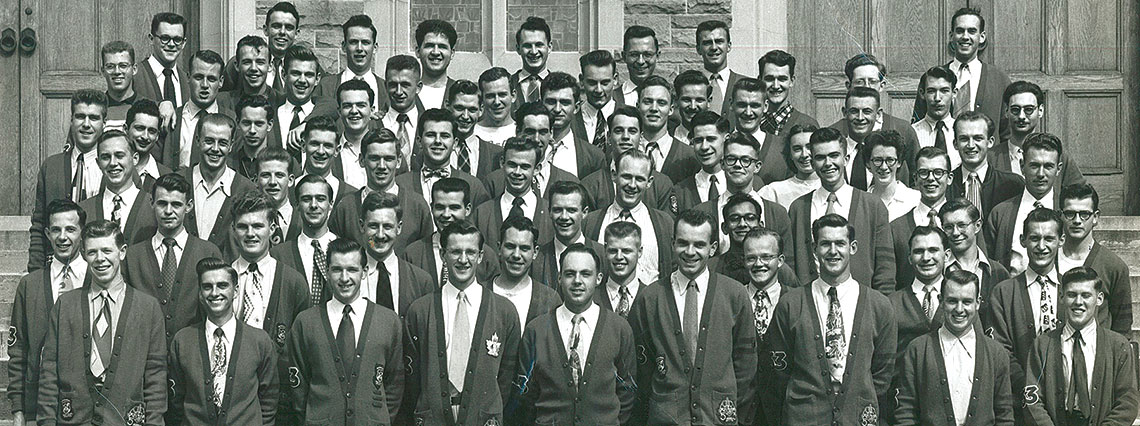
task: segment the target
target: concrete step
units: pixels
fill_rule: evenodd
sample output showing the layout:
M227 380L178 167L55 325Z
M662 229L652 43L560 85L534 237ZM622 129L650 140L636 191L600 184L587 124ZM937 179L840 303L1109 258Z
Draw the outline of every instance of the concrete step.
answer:
M30 216L0 216L0 252L5 252L10 251L27 253L29 241Z

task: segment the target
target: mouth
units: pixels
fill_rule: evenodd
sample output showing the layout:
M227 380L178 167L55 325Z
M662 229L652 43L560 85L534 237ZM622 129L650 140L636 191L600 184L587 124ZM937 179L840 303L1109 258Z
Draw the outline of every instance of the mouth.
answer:
M638 188L630 186L624 186L622 189L622 193L627 196L630 197L635 197L642 192Z
M354 282L350 281L345 281L347 282L342 282L337 284L337 287L342 293L351 291L356 285Z
M366 61L367 57L368 56L364 53L356 53L352 55L352 57L355 62L361 63Z
M106 172L107 176L112 180L118 180L122 176L123 172L122 168L118 167L109 167Z
M216 164L221 161L225 157L222 153L212 150L208 150L203 154L212 164Z
M575 298L576 299L583 297L586 293L585 289L584 288L575 286L569 289L569 294Z
M103 273L109 271L111 268L110 262L97 262L90 265L90 268L98 273Z
M541 61L543 56L540 54L529 54L527 55L526 56L526 60L531 64L536 64L540 62Z

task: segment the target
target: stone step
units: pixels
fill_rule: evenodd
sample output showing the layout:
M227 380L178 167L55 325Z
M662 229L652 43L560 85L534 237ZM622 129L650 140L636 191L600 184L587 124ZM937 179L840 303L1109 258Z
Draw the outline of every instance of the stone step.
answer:
M0 252L27 252L29 241L30 216L0 216Z

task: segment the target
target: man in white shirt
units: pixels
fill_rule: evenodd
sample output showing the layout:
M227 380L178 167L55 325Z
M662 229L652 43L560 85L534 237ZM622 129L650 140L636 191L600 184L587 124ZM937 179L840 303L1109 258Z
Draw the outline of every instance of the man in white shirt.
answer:
M645 151L652 160L654 170L667 175L674 184L696 174L700 167L700 163L691 147L687 144L676 141L670 133L669 120L673 113L675 101L671 85L665 78L657 76L649 76L639 88L639 96L638 109L643 116L642 131L642 138L645 142Z
M1054 209L1059 206L1059 193L1054 190L1054 183L1062 166L1060 141L1045 134L1037 134L1027 140L1024 145L1024 157L1022 163L1022 170L1025 177L1025 188L1019 197L1014 197L995 206L986 223L984 230L991 257L1002 262L1013 271L1022 271L1026 268L1027 248L1018 246L1014 241L1020 241L1025 229L1024 221L1032 210L1040 208Z
M367 183L366 171L362 165L363 148L363 140L373 123L372 117L375 111L372 106L378 95L366 84L358 80L351 79L338 86L334 95L336 100L339 119L338 126L343 132L338 131L337 147L330 160L328 171L340 181L354 188L363 188ZM337 184L330 181L336 189Z
M228 246L232 244L228 237L228 233L232 219L227 210L227 202L237 196L256 189L254 182L243 178L239 178L236 172L225 164L233 143L231 139L235 129L234 122L224 115L217 114L207 116L203 120L197 141L203 154L203 160L190 169L179 171L193 186L192 201L194 205L187 217L185 225L189 233L211 242L228 253L232 253ZM253 173L256 178L256 162Z
M680 73L673 81L673 89L676 94L676 108L681 124L674 130L673 139L690 145L692 127L691 121L696 114L703 111L708 111L710 99L713 90L707 78L698 70L687 70Z
M288 153L281 149L271 148L261 154L258 160L258 168L257 181L258 189L268 197L272 208L269 219L272 225L271 241L275 246L293 238L300 233L301 228L296 219L293 202L290 196L293 189L295 177L289 169L290 157Z
M238 293L234 302L239 319L249 325L266 331L280 348L284 348L286 333L291 327L296 316L311 305L307 281L303 275L292 268L286 266L270 255L271 239L271 225L270 216L273 212L268 198L260 191L252 191L240 195L233 201L231 230L236 246L237 259L231 264L238 274ZM277 300L276 305L270 304L270 300ZM280 370L284 370L283 362Z
M644 282L655 282L661 275L668 274L671 269L672 252L669 248L672 240L672 232L673 217L669 213L649 207L644 203L644 195L652 180L651 161L645 153L637 150L625 151L618 160L615 181L615 201L607 209L590 212L583 221L583 232L594 241L601 241L602 231L610 224L617 221L630 221L638 224L643 228L642 236L643 256L638 264L637 271L638 278Z
M514 92L510 82L511 74L505 69L501 67L493 67L481 73L478 80L479 94L483 112L481 119L475 126L474 133L477 137L502 146L505 141L516 133L513 116L513 112L517 109L515 105L518 95Z
M530 102L542 101L540 91L550 73L547 66L552 47L551 29L544 18L529 16L523 23L515 34L516 43L515 48L522 61L522 68L512 76L511 83L519 104Z
M379 95L386 92L384 79L377 76L373 71L375 55L377 31L370 17L366 15L353 15L341 26L344 39L341 46L347 60L346 69L339 74L339 78L328 78L329 83L321 83L322 96L336 100L340 104L337 87L350 80L359 80L364 82L374 95L370 97L369 112L363 118L371 118L372 114L387 107L387 97Z
M151 203L151 195L142 193L135 183L137 176L135 169L138 156L133 145L122 131L111 130L101 134L97 147L97 162L103 176L103 189L98 196L85 200L79 204L85 212L89 212L88 221L109 220L117 224L129 244L145 240L150 237L149 233L156 224L153 210L149 207Z
M915 171L917 193L919 197L917 205L892 221L891 226L896 259L906 259L910 250L909 238L916 226L942 227L938 212L946 202L946 194L951 176L948 166L949 160L945 151L935 147L925 147L919 151ZM913 269L910 264L899 264L896 268L896 285L902 288L913 280Z
M404 164L410 167L413 153L419 147L414 147L421 114L425 109L419 99L418 95L422 87L420 63L413 57L408 55L396 55L389 58L386 63L385 75L386 83L386 92L389 102L389 109L382 115L381 120L383 127L390 130L396 135L399 142L399 148L404 160Z
M712 89L712 95L710 99L709 110L721 114L725 113L732 104L733 100L733 89L738 80L745 77L730 70L728 66L728 55L732 49L732 45L730 33L727 23L717 20L710 20L699 23L696 32L696 50L701 57L703 66L702 73L709 78Z
M175 109L182 106L189 95L188 75L184 66L180 64L180 58L186 43L186 19L181 15L170 12L161 12L154 15L151 21L149 38L151 50L150 56L143 61L134 77L133 87L139 98L150 99L160 104L164 128L169 129L173 126Z
M651 28L639 25L633 25L628 27L623 35L623 42L622 57L627 67L628 79L621 84L621 92L626 104L635 105L639 103L639 88L646 79L655 73L659 50L659 46L655 31Z
M925 117L911 125L918 137L918 141L921 147L939 147L948 153L951 164L950 171L957 167L962 162L954 143L954 116L951 112L953 99L957 92L957 77L947 67L937 66L926 71L920 79L919 93L926 103L927 107Z
M608 266L604 278L604 287L595 293L594 302L605 309L616 312L621 317L627 317L634 301L641 290L649 284L638 279L636 272L643 252L641 227L634 223L626 221L617 221L606 227L604 237L605 257Z
M613 97L617 73L612 53L606 50L596 50L579 57L580 69L579 79L585 96L585 101L578 112L574 117L575 125L582 124L585 132L585 140L604 151L608 128L607 120L618 103Z
M999 283L1009 278L1009 273L1004 266L987 258L978 241L982 227L982 219L977 208L964 199L956 198L945 202L938 213L942 228L949 237L952 257L947 261L947 271L964 270L978 276L980 281L980 291L978 295L980 307L983 311L987 310L992 289ZM981 315L983 330L990 326L990 318L986 315Z
M425 109L446 107L448 94L455 80L451 79L448 75L448 70L458 38L457 32L452 24L444 20L436 19L429 19L418 24L415 31L416 53L423 70L423 86L419 95Z
M314 93L320 79L319 66L319 61L314 52L310 49L302 45L293 45L286 49L283 62L284 100L277 108L275 124L282 146L288 150L294 162L301 164L302 143L300 132L302 124L313 114L316 107L314 99Z
M732 129L728 119L710 111L703 111L696 114L691 121L692 131L692 138L690 142L702 167L693 177L680 181L673 189L673 202L677 213L705 202L715 201L722 197L727 197L728 185L723 161L726 137Z
M499 251L500 274L492 280L492 291L510 300L517 312L520 322L520 328L525 326L529 321L551 311L561 303L558 293L548 285L539 285L531 278L531 266L536 257L537 230L531 220L521 216L510 216L502 223L498 247Z
M846 94L843 110L844 119L840 122L846 127L844 142L847 146L848 154L845 173L849 184L859 190L867 191L873 178L870 170L867 166L870 162L864 149L864 140L882 119L882 112L879 92L872 89L856 87ZM903 177L901 170L898 176Z
M757 337L757 370L756 383L773 383L776 379L776 372L773 367L772 354L769 349L769 330L778 302L794 287L789 283L781 283L778 272L784 267L783 243L782 237L771 229L759 228L748 232L743 242L744 262L749 278L745 288L751 299L751 305ZM757 413L753 424L771 424L778 423L779 410L783 401L770 392L758 392Z
M897 352L896 365L901 363L901 357L911 341L938 328L942 323L942 317L947 313L939 310L943 275L950 254L949 239L939 227L920 226L913 229L909 237L909 250L905 260L912 266L914 273L911 281L898 283L898 289L888 296L893 306L898 330L898 347L905 349ZM893 383L897 385L902 378L897 374L902 370L896 370Z
M505 141L498 144L490 142L478 135L476 129L477 123L483 115L483 107L478 86L469 80L459 80L454 82L449 90L446 108L452 114L456 126L455 133L456 144L450 165L454 168L477 177L484 178L500 167L502 151L500 147Z
M202 152L198 152L194 143L198 122L208 114L220 113L233 118L233 112L220 106L216 100L222 83L222 69L224 65L221 55L211 50L201 50L192 56L190 64L188 101L178 111L179 116L174 125L174 129L168 136L163 146L162 155L165 164L175 170L187 168L201 161Z
M309 283L311 301L315 304L325 299L327 266L324 262L329 243L338 237L328 229L328 221L332 200L332 187L321 177L314 175L305 175L295 186L298 214L294 215L299 222L300 231L295 237L274 246L270 253L283 264L303 274Z
M330 202L335 202L347 193L357 189L345 183L333 174L333 164L338 161L341 148L337 143L339 136L339 130L334 119L326 116L312 118L302 134L304 142L305 160L302 177L313 175L320 177L328 183L332 191ZM363 180L364 176L362 172L358 174ZM354 164L359 165L359 161L354 161Z
M435 286L429 274L396 255L396 248L403 223L404 210L397 195L386 193L374 193L365 198L363 202L360 232L369 256L362 284L361 295L372 302L397 312L402 320L407 315L409 307L414 300L435 290Z
M500 244L499 234L500 226L509 218L517 215L528 218L536 228L535 246L548 242L552 233L547 199L537 197L534 186L537 162L541 155L541 150L537 142L518 138L508 139L505 151L502 170L505 177L505 189L501 195L486 201L475 208L473 215L475 223L486 236L489 246L496 247Z
M152 100L142 99L131 105L127 112L124 131L134 146L139 158L136 169L141 180L143 191L148 192L154 181L171 170L159 162L152 152L159 140L161 125L161 117L158 107Z
M581 101L581 89L575 78L563 72L553 72L543 80L541 91L542 101L551 114L552 141L546 152L546 161L578 178L583 178L604 166L604 153L587 139L574 130L574 119L578 112Z

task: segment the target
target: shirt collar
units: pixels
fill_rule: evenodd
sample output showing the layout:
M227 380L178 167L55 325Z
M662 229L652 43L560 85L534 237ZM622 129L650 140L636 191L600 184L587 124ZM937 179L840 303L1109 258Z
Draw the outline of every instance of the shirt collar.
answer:
M1083 341L1087 343L1090 339L1094 339L1097 331L1097 323L1095 318L1092 318L1081 330L1081 336ZM1065 342L1070 340L1076 330L1067 321L1062 330L1062 341Z
M976 349L976 333L974 327L970 327L963 336L956 336L944 326L939 328L938 335L941 345L944 351L952 347L964 349L969 356L973 359Z
M614 293L618 293L620 289L623 285L619 283L615 280L607 277L606 286L608 291ZM626 287L635 287L640 286L640 280L638 280L635 273L630 276L629 282L624 285Z
M600 315L600 307L591 301L590 305L580 315L584 318L586 325L593 329L594 329ZM560 322L565 322L570 324L573 326L572 320L575 315L579 315L572 312L564 304L557 307L555 311L557 318Z
M979 56L975 55L975 57L968 62L966 64L969 70L970 70L971 76L979 74L982 66L980 61ZM962 64L957 58L956 58L951 61L950 66L951 71L957 75Z
M221 175L215 185L219 185L220 183L224 195L228 197L232 195L232 184L236 173L232 168L225 166ZM196 186L200 184L205 187L207 185L203 174L201 170L202 164L200 164L192 169L192 177L193 185Z
M588 117L592 119L597 116L598 109L588 102L583 102L582 108L583 116ZM616 103L612 96L608 103L602 106L601 110L606 117L608 117L616 107Z
M853 196L853 186L844 183L835 193L838 201L838 206L841 208L849 207ZM813 202L826 205L829 192L828 190L821 186L813 191Z
M948 130L952 131L954 127L954 119L952 115L948 114L939 121L943 122ZM937 122L927 115L921 121L933 131L936 128Z
M925 284L921 282L918 278L915 278L912 284L911 289L920 300L925 296ZM939 277L935 282L931 284L932 288L932 293L935 295L939 295L942 281L943 277Z
M274 262L273 258L266 253L262 258L255 262L258 266L258 272L264 276L273 262ZM235 262L235 268L239 275L239 276L248 272L251 263L239 256Z
M363 315L369 302L364 298L362 294L358 292L356 299L347 304L352 307L352 315L358 316ZM334 312L342 312L344 308L345 304L339 301L337 298L333 297L328 301L328 307Z
M188 233L183 227L178 234L174 238L177 247L182 250L185 250L188 238ZM160 233L156 232L151 240L152 248L157 249L163 246L163 241L165 237Z
M113 303L122 303L124 299L123 299L126 289L126 282L120 276L118 280L113 281L107 289L106 289L110 298ZM93 282L89 287L89 298L93 301L98 297L102 290L96 285Z
M555 250L555 254L560 255L569 245L562 244L558 237L553 239ZM585 243L585 238L583 234L580 234L576 240L572 242L572 244L577 243Z
M198 112L202 110L196 103L191 101L184 104L183 116L186 118L192 118L196 116ZM208 113L217 113L219 109L216 100L204 109Z
M113 199L115 195L119 195L127 205L125 206L128 210L133 207L133 200L135 200L140 192L138 186L132 183L129 187L122 192L117 194L108 187L104 188L103 197L109 201Z
M687 286L690 279L679 270L673 272L671 279L672 280L673 292L677 295L683 295L687 289ZM699 294L706 294L710 277L710 273L707 267L694 279L692 280L696 282L697 290Z
M1054 206L1054 190L1050 189L1041 199L1035 199L1032 194L1029 193L1028 189L1023 189L1021 197L1021 205L1025 206L1026 205L1032 206L1036 202L1042 203L1047 208L1052 209Z
M518 81L521 83L531 76L532 74L525 69L520 69ZM548 68L545 67L537 73L538 80L543 80L548 76L550 72Z
M231 315L229 319L220 326L220 327L208 319L206 321L206 334L209 338L213 338L216 329L221 328L226 339L232 342L235 338L237 325L236 315Z
M1027 286L1034 284L1040 275L1030 267L1027 267L1025 271L1026 278L1026 282ZM1058 270L1055 265L1047 275L1047 278L1055 285L1059 287L1061 283L1058 277Z

